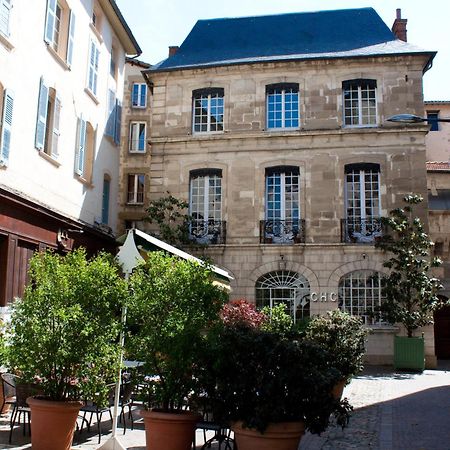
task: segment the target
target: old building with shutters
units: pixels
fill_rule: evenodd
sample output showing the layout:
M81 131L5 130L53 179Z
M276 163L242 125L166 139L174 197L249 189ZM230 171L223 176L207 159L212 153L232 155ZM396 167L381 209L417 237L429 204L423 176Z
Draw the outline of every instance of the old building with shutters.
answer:
M119 152L125 57L141 54L140 49L114 0L3 0L0 5L0 265L0 306L4 309L17 296L21 296L26 281L28 261L34 250L49 248L63 252L83 244L89 252L114 248L114 234L117 224L117 204L119 177Z
M359 9L198 21L180 47L171 47L168 59L143 71L149 88L149 119L148 143L142 151L150 161L136 167L132 131L125 160L133 160L134 173L143 174L138 192L136 179L122 177L121 193L127 204L120 222L123 228L134 225L151 232L157 231L144 222L138 223L148 202L170 194L189 202L190 237L198 253L209 257L232 274L232 297L247 299L260 307L284 302L294 320L338 308L361 317L372 331L367 346L369 360L375 363L392 363L393 336L400 329L373 319L370 314L383 300L379 277L385 257L373 244L382 233L379 218L401 204L404 195L413 192L426 196L426 125L405 126L386 122L387 118L397 113L423 114L422 78L436 54L406 42L406 22L398 11L392 32L372 8ZM426 328L427 365L435 364L433 329ZM426 200L419 211L421 218L428 224ZM135 222L129 221L131 208Z

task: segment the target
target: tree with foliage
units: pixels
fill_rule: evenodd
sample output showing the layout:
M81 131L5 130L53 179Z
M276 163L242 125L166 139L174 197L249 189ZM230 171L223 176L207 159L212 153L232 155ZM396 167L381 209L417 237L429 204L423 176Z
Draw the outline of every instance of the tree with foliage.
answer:
M30 261L30 282L22 299L17 299L13 305L10 344L8 351L10 368L21 377L23 382L38 383L45 396L52 400L58 401L86 399L105 400L108 391L107 384L113 381L118 367L120 319L120 311L128 292L125 281L120 277L120 270L110 254L100 254L89 261L83 249L78 249L64 256L48 252L36 253Z
M391 256L384 262L383 266L389 269L389 274L382 277L383 291L386 298L376 313L382 319L391 323L402 323L407 331L408 338L412 336L415 329L433 323L433 312L446 304L436 295L442 287L440 281L431 274L431 269L437 267L442 263L438 257L431 257L430 252L434 244L425 232L423 223L414 213L413 207L423 201L422 196L411 194L404 197L405 207L392 210L388 218L382 218L382 222L388 232L375 245Z
M169 194L151 202L146 210L147 214L144 220L150 223L156 223L159 228L159 237L166 242L173 245L181 245L189 243L189 225L190 217L186 212L188 207L188 203Z
M219 313L228 297L227 293L213 282L211 270L208 266L166 255L161 252L151 252L145 265L137 268L129 279L133 294L130 301L128 313L129 332L126 341L127 357L144 362L143 372L157 377L150 392L148 406L162 408L166 413L182 409L185 399L196 387L193 371L203 350L206 330L219 320Z

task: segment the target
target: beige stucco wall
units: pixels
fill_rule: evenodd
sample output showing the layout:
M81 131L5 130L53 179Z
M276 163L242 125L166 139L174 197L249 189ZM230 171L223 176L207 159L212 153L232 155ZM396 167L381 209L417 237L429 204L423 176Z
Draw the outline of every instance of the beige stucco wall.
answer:
M107 119L108 89L114 90L118 99L122 100L124 73L124 51L105 15L101 19L101 37L96 36L90 24L94 2L90 0L74 0L67 3L76 16L75 42L72 65L70 69L49 50L43 39L47 4L46 0L15 0L13 4L10 22L11 35L8 40L0 40L0 82L3 88L11 89L14 93L14 106L9 166L0 168L0 183L17 191L22 195L73 218L80 219L90 224L101 220L103 180L105 173L111 177L109 224L115 231L117 222L117 210L119 149L103 134ZM61 100L59 155L57 162L52 161L37 150L34 145L40 80L42 75L49 86L55 89ZM74 157L77 129L77 118L81 115L91 123L95 131L95 147L92 180L90 184L82 183L74 174ZM90 38L98 43L100 50L97 96L96 101L86 93ZM109 74L112 43L116 46L118 71L117 80Z

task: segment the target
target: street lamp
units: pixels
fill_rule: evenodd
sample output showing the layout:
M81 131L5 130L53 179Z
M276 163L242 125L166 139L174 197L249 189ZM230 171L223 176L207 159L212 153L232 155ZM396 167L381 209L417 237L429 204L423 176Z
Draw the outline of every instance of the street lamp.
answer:
M405 123L409 124L426 122L430 123L431 122L446 122L450 123L450 118L436 118L438 117L430 118L426 118L411 114L398 114L392 116L387 119L387 121L399 123Z

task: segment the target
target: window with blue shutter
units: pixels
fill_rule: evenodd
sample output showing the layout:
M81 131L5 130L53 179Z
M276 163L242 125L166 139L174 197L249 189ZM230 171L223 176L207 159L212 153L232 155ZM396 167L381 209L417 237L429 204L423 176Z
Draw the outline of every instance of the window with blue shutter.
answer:
M58 5L56 0L47 0L47 8L46 21L44 39L47 43L51 44L55 42L54 38L55 34L55 29L57 25L57 9Z
M93 94L97 96L97 83L98 77L99 55L99 50L94 41L91 41L90 48L89 64L88 83L88 87Z
M0 0L0 33L1 33L6 36L9 36L10 32L9 27L10 16L11 6L12 0Z
M46 130L47 119L48 101L49 88L46 85L42 77L40 80L40 85L38 103L37 120L36 127L35 142L35 146L39 151L44 149Z
M116 100L116 105L115 110L116 108L115 122L114 141L116 145L120 145L121 128L121 124L122 106L121 102L118 100Z
M132 89L132 107L135 108L145 108L146 106L147 90L147 85L144 83L134 83Z
M4 93L3 106L3 110L1 126L0 143L0 165L7 165L9 158L10 149L11 143L11 133L13 110L14 97L12 90L5 90Z
M75 159L75 171L78 175L82 176L84 172L85 163L86 145L86 122L81 116L78 121L78 133L76 150Z
M69 28L69 32L67 44L67 56L66 60L68 65L71 66L73 61L73 50L74 46L75 30L75 16L73 12L71 10L70 15Z
M104 224L108 224L109 214L109 208L110 186L110 178L106 175L104 176L103 185L102 210L102 223Z

